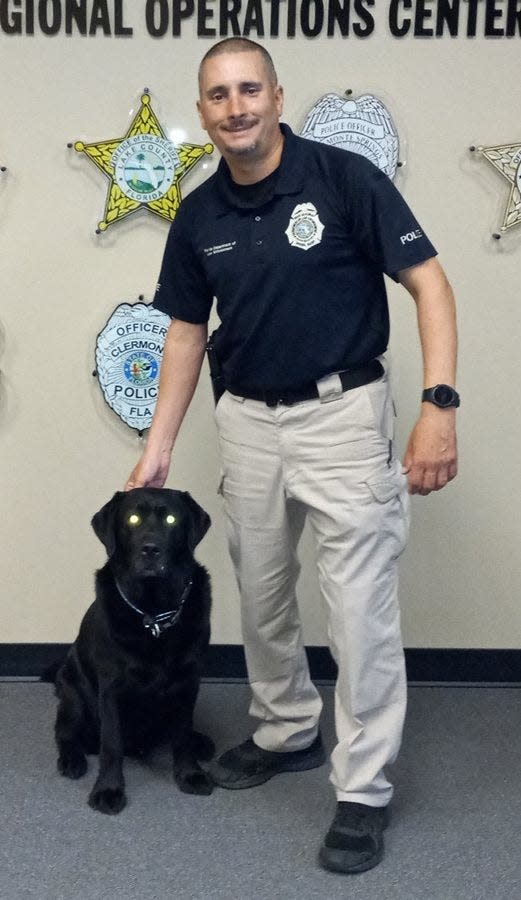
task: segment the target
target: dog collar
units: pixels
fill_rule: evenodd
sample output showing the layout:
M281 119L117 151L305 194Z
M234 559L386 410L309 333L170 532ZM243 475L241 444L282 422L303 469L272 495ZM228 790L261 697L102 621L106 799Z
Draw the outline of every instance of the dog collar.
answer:
M180 598L178 607L174 610L152 616L140 609L129 600L116 579L114 579L118 592L127 605L143 617L143 623L145 630L149 631L154 638L158 638L168 629L177 623L181 615L183 607L194 581L190 578Z

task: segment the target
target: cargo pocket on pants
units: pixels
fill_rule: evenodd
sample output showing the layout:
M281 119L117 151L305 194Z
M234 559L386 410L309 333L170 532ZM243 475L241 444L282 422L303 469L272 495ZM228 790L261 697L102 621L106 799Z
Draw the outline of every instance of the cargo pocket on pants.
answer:
M410 518L410 503L407 486L407 478L396 468L394 471L390 471L388 477L380 477L367 480L366 484L370 491L373 499L379 506L382 514L381 523L383 534L394 539L396 545L392 555L393 559L399 558L406 546L409 532Z

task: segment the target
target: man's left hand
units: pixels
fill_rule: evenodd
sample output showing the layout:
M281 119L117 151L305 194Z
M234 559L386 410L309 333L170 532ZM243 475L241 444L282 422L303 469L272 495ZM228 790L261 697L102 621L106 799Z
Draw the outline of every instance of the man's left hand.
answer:
M457 475L457 446L454 409L440 409L433 405L424 402L422 412L411 434L403 462L403 472L408 475L409 493L425 495L442 488Z

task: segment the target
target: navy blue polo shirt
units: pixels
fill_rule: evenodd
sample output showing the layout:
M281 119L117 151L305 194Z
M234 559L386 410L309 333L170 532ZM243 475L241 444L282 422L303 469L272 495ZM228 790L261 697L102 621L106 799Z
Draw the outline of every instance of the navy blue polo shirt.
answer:
M215 336L215 347L223 369L225 385L237 392L298 389L327 374L364 363L386 351L389 337L389 315L383 272L396 280L398 272L434 256L435 250L397 189L384 173L360 155L295 136L287 126L281 125L285 140L279 169L256 190L240 189L232 182L227 164L221 159L217 172L184 199L169 232L154 306L176 319L197 324L207 323L215 297L220 324Z

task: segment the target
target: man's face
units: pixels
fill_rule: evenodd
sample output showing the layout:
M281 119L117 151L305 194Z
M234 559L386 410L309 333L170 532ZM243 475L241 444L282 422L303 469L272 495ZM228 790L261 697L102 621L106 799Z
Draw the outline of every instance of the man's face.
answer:
M280 140L279 117L282 111L283 92L281 87L274 84L261 54L256 51L221 53L209 58L204 64L200 79L200 98L197 105L202 125L213 142L225 158L231 160L239 158L260 160L267 156Z

